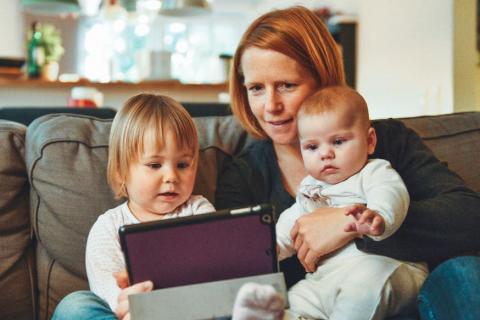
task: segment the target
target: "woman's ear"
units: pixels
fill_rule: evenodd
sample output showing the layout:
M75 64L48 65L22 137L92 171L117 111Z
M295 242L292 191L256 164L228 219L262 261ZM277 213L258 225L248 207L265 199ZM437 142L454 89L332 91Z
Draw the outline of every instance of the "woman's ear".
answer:
M372 127L371 126L368 130L367 135L367 140L368 154L370 155L374 153L377 141L376 132L374 128Z

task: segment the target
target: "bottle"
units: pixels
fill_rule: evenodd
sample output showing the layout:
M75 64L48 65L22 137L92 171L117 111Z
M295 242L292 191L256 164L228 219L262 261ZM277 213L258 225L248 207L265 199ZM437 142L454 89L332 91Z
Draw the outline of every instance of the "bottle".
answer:
M31 26L31 33L29 41L27 50L28 50L27 74L29 78L38 78L41 73L41 69L44 63L45 58L44 49L41 45L42 38L42 34L40 30L40 24L37 22L33 22Z
M99 107L103 105L103 94L94 87L73 87L71 90L71 95L68 101L68 107L85 108L94 108Z

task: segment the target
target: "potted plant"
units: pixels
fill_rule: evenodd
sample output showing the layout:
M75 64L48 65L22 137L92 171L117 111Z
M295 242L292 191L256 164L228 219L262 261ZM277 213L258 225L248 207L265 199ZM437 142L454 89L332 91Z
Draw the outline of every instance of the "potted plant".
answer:
M64 49L60 32L54 25L46 23L45 24L35 23L32 34L30 35L29 43L34 44L34 48L29 48L30 50L34 50L37 54L32 54L32 58L41 70L41 77L46 80L54 81L58 78L59 68L58 62L64 53Z
M64 53L64 48L62 44L62 40L60 31L52 24L43 24L40 28L42 35L43 42L42 40L41 44L43 45L45 52L45 64L42 68L42 77L47 80L54 81L58 78L59 68L58 62Z

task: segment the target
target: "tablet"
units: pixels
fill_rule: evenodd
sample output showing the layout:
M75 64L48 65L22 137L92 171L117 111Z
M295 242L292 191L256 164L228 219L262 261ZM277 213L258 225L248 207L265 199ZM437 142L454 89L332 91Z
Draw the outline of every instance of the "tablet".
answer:
M129 279L131 284L149 280L153 281L155 289L165 288L265 274L278 272L278 264L276 254L275 223L272 205L263 204L250 207L222 210L211 213L122 226L119 230L121 244L125 257Z

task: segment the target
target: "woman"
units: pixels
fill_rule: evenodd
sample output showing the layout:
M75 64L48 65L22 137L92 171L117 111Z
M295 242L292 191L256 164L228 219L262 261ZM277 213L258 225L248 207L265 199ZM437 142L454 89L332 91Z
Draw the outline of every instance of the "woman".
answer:
M247 131L261 140L255 143L241 155L226 166L219 176L216 199L216 208L224 208L266 202L273 203L279 214L294 203L296 190L305 173L297 140L296 114L300 105L305 98L321 87L345 83L341 54L321 20L306 8L295 7L268 13L255 20L243 35L234 57L230 84L231 104L233 112ZM480 250L480 238L477 234L480 224L480 196L465 186L461 179L436 159L417 134L398 121L385 120L374 123L378 138L377 149L372 157L387 159L403 178L412 199L405 223L395 235L379 243L368 238L354 239L354 235L342 231L347 219L342 208L322 208L299 219L292 231L298 261L289 261L281 265L289 287L303 277L306 271L314 271L317 263L325 256L349 242L355 240L357 247L364 251L409 261L426 261L432 266L451 257ZM472 269L472 273L480 271L472 268L479 258L475 257L465 266ZM459 281L457 286L470 285ZM454 266L450 272L457 272ZM449 292L455 293L460 287ZM420 305L426 308L427 302ZM429 314L422 310L422 315Z

